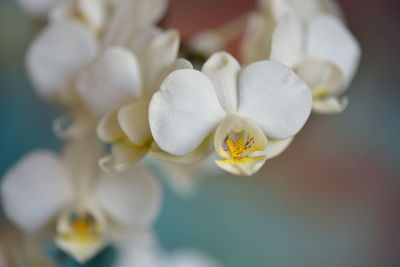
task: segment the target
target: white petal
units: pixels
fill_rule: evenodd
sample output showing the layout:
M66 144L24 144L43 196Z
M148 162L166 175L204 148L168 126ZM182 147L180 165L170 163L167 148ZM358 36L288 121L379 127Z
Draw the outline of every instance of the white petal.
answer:
M191 62L186 59L182 58L178 58L170 67L169 72L170 73L176 70L185 69L194 69L194 68Z
M106 11L106 5L104 0L72 0L70 1L62 1L52 8L51 8L48 16L51 23L53 23L58 21L71 19L80 21L82 23L87 27L96 35L101 33L102 28L105 21Z
M99 33L106 19L106 14L107 16L106 9L106 1L104 0L80 0L76 1L77 8L80 13L83 17L84 22L88 24L88 25L95 33Z
M287 138L289 139L277 140L269 139L268 142L267 147L265 151L265 153L267 157L267 159L270 159L275 157L279 155L290 145L293 140L293 138Z
M324 61L315 60L311 59L307 59L302 61L302 63L298 65L294 68L295 72L303 79L312 90L326 90L330 92L333 92L338 89L341 85L343 81L343 77L341 72L339 68L334 64Z
M344 83L341 89L341 93L344 91L351 81L356 71L360 58L361 50L357 41L355 38L347 28L338 18L327 15L320 15L315 17L310 21L309 28L307 48L307 53L309 57L327 61L336 64L342 72L344 76Z
M203 160L209 156L212 152L214 148L213 143L213 137L214 137L211 133L210 135L203 140L203 141L196 149L189 153L179 156L173 155L166 152L162 150L154 143L150 151L152 156L157 159L163 161L179 164L189 164L199 162Z
M291 11L292 12L297 16L303 20L306 20L313 16L314 16L319 13L322 12L322 8L320 4L320 0L304 0L300 1L296 0L286 0L283 2L287 2L290 7Z
M152 25L152 26L144 28L136 35L129 39L128 45L127 45L123 47L127 47L136 54L140 54L140 50L141 51L146 48L155 37L163 32L164 31L160 28L159 28L154 25Z
M137 146L130 143L128 139L123 139L112 144L111 154L103 157L99 160L99 164L101 168L104 172L111 173L121 173L126 171L131 168L133 168L135 163L136 163L146 156L150 148L150 145L144 146Z
M7 216L11 220L25 231L30 232L34 232L39 230L53 218L60 209L70 201L73 195L64 170L62 166L59 157L48 151L36 151L25 156L10 170L6 174L2 183L1 189L3 205Z
M278 22L275 29L272 37L271 54L270 59L281 63L286 65L290 67L294 67L302 58L304 53L303 41L305 37L305 32L303 28L302 22L297 18L295 16L285 15Z
M30 15L37 17L45 16L51 7L52 7L63 0L17 0L18 3L24 10L26 12Z
M142 30L155 24L164 15L167 8L168 0L151 0L143 1L121 0L116 0L114 4L114 10L113 15L108 23L109 26L104 38L106 47L108 45L127 45L130 40L135 39Z
M125 135L120 126L118 122L118 115L119 109L117 109L109 113L102 118L97 126L97 135L102 141L111 143L121 138L125 137Z
M229 54L225 52L216 53L207 60L202 69L202 72L207 75L212 82L216 91L219 100L222 107L229 113L237 111L238 99L238 91L237 87L238 85L238 76L241 69L239 64L236 59Z
M157 180L153 178L152 174L144 166L138 165L131 171L120 175L107 174L103 176L99 182L94 196L97 201L114 220L126 227L146 227L153 222L159 211L161 202L161 190Z
M319 113L322 114L334 114L343 112L346 108L348 104L348 98L346 97L330 97L328 98L316 101L313 104L313 112Z
M311 111L312 96L309 88L291 69L279 63L270 61L260 61L252 64L244 68L239 79L239 113L240 115L251 119L258 123L269 138L280 139L285 139L294 135L300 130L306 121Z
M78 74L81 69L87 65L96 53L97 45L95 39L86 28L78 22L70 21L63 21L52 24L45 28L31 46L28 52L27 59L27 65L30 76L39 94L47 98L55 98L59 96L74 76Z
M294 8L293 10L292 5L290 1L286 0L260 0L260 5L263 10L264 8L264 12L271 14L275 21L277 21L284 16L289 14L292 15L296 14Z
M141 101L137 101L123 107L119 110L118 117L118 121L120 126L123 131L128 137L130 141L134 144L138 146L142 146L148 144L152 141L148 118L148 103Z
M86 194L96 176L95 173L98 169L97 160L102 154L102 145L94 135L88 135L83 137L72 139L65 143L62 160L62 163L68 174L68 178L76 195L82 194Z
M113 47L106 50L100 57L86 72L81 75L77 85L78 92L88 106L96 115L101 116L131 101L140 97L141 93L140 87L141 83L139 66L136 57L128 50L121 47Z
M145 89L144 94L150 97L152 96L154 92L158 90L161 82L165 77L167 75L170 68L176 60L178 53L180 41L179 33L174 30L168 30L170 31L163 32L157 35L143 51L138 51L138 55L144 77L144 87Z
M55 240L57 247L58 247L62 250L70 255L77 261L82 264L86 262L96 256L96 254L100 252L107 244L102 240L99 242L87 244L85 243L77 244L79 243L68 242L67 240L57 239Z
M263 14L256 14L249 16L247 27L241 46L241 52L242 60L244 64L248 64L252 63L256 61L268 59L270 55L271 51L271 42L272 34L274 29L275 23L272 17L268 17Z
M224 117L226 114L220 105L215 91L211 82L205 75L198 71L192 70L177 70L169 75L162 84L160 91L155 94L150 103L149 113L150 127L154 138L160 148L171 154L178 155L183 155L192 151L202 143L202 142Z
M59 3L50 9L48 15L49 23L55 23L58 21L68 19L74 19L73 14L75 6L75 1L65 1L59 0Z
M258 157L254 157L244 158L240 160L241 161L236 163L234 159L224 160L215 160L215 163L222 169L230 173L241 176L251 176L260 170L260 169L264 164L268 157L264 156L256 156Z

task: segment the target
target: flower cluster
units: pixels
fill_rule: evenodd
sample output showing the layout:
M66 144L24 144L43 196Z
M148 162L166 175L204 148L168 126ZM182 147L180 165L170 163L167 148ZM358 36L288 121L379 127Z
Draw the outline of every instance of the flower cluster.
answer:
M252 176L270 159L282 153L305 124L311 112L328 114L342 112L349 102L342 94L349 86L357 68L360 55L359 45L347 28L339 7L331 0L259 0L258 10L220 28L201 33L189 41L189 48L210 57L200 67L189 60L180 51L180 38L178 30L161 28L157 25L167 10L167 0L20 0L22 5L35 16L46 16L48 23L33 42L27 54L27 70L37 93L45 99L62 105L66 110L66 115L54 121L54 131L66 142L61 156L47 150L35 151L25 156L6 175L1 186L4 209L9 219L29 234L50 230L58 247L81 262L87 261L109 244L146 242L151 236L151 226L161 206L161 188L152 171L147 168L149 160L156 159L175 185L182 186L199 168L191 164L202 161L210 170L211 164L235 175ZM244 29L240 61L227 52L222 51L224 44ZM148 251L135 250L131 254L148 256ZM200 266L215 266L211 263ZM141 258L135 256L133 262Z

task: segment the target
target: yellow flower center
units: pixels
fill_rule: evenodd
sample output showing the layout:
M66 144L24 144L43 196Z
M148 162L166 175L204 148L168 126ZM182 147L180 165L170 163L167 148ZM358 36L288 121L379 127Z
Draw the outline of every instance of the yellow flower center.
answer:
M253 137L249 137L245 143L244 138L245 137L242 137L235 141L228 138L226 141L229 153L231 154L232 158L236 159L240 159L244 157L246 157L253 152L260 149L253 147L254 143L254 139Z
M71 230L63 234L64 238L73 241L80 243L88 243L97 241L100 238L101 234L99 230L98 225L94 217L89 214L79 215L74 214L70 219L70 224Z
M241 155L244 150L245 146L244 145L244 139L243 137L237 140L238 141L233 141L229 139L226 140L228 147L229 151L233 158L240 158Z

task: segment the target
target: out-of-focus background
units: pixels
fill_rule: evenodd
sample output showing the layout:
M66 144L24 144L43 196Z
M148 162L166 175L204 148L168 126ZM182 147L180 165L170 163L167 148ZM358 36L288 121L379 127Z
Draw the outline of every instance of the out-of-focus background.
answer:
M185 247L197 248L207 253L228 267L396 267L400 266L400 77L399 69L400 57L400 11L398 2L389 0L343 0L339 2L343 9L348 25L361 43L363 55L359 71L348 93L350 104L347 110L342 114L331 116L312 115L306 126L286 152L279 157L268 162L256 176L249 178L231 176L226 174L204 180L196 195L186 200L176 197L167 187L164 199L164 207L156 225L156 231L163 246L170 251ZM10 0L1 0L0 5L0 177L18 159L27 152L37 148L60 149L61 143L51 131L51 122L63 112L38 98L35 94L25 72L24 63L25 50L40 28L19 9L15 2ZM171 8L162 25L179 29L184 39L205 28L215 26L255 8L254 0L171 0ZM0 239L4 239L5 233L0 232Z

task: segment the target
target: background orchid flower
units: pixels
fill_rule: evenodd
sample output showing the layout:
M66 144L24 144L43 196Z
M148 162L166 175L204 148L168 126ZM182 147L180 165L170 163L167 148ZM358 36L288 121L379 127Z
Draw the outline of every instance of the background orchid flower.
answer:
M80 96L92 112L101 118L97 128L98 135L101 140L112 144L112 154L102 160L103 166L107 165L106 169L112 169L118 171L124 170L134 162L144 157L152 146L153 140L150 132L148 120L148 104L152 95L159 87L160 82L167 73L176 68L180 68L181 64L185 65L190 63L182 60L176 60L179 46L179 35L175 30L163 31L153 28L146 32L133 42L130 49L127 47L115 46L105 50L98 60L82 74L78 82L77 87Z
M118 242L130 235L140 238L146 234L159 209L161 192L158 184L144 167L138 166L133 173L126 173L122 175L114 175L101 173L97 166L96 146L88 145L93 143L85 139L68 143L63 157L58 156L49 151L37 151L29 154L20 160L5 176L1 186L2 198L4 209L8 218L26 232L35 233L47 227L54 227L51 223L55 221L54 238L56 245L82 263L91 258L109 243Z
M357 70L361 52L358 42L343 23L337 18L333 16L320 14L310 18L307 22L303 22L294 16L288 15L281 18L274 31L271 44L271 59L285 64L293 68L298 75L307 83L312 90L313 96L313 111L326 114L342 112L346 107L348 103L348 98L340 96L349 86Z
M50 23L43 30L32 44L27 54L27 66L29 75L39 95L48 100L59 102L70 109L76 125L77 131L86 128L92 129L97 120L76 91L78 79L81 73L101 57L106 49L116 45L128 47L132 44L132 40L147 39L139 36L148 35L149 28L154 28L153 24L157 22L165 13L167 1L163 0L153 0L149 1L139 0L102 1L92 0L78 0L76 1L65 1L56 6L50 13Z
M161 85L160 91L156 92L151 101L149 111L150 127L154 138L160 148L171 154L181 156L194 151L209 135L213 135L214 148L223 160L216 160L217 164L226 171L239 175L251 175L258 171L267 159L275 156L285 149L294 135L301 129L309 115L311 108L311 92L305 83L289 68L279 63L268 61L256 62L242 69L237 61L229 54L223 52L214 54L203 66L202 72L190 69L177 70L168 75Z
M332 15L342 19L342 14L340 9L335 0L306 0L302 1L292 0L258 0L258 10L249 16L245 33L241 45L241 53L242 61L246 64L257 61L268 59L270 55L272 35L277 23L282 16L289 14L296 16L301 20L305 21L320 13Z

